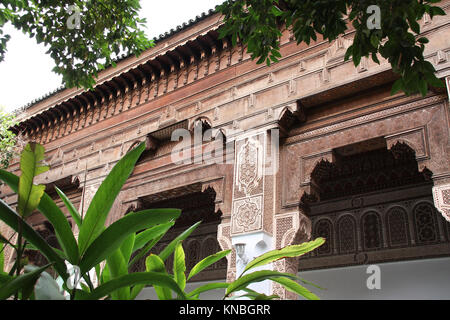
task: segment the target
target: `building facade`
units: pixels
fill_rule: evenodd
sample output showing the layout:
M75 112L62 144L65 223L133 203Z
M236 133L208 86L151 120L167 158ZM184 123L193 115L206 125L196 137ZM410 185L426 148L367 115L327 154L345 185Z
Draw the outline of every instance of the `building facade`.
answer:
M156 253L182 230L200 220L203 224L183 243L188 259L188 269L203 257L220 250L234 249L228 259L216 263L193 281L234 280L247 260L269 250L300 243L320 236L326 238L326 243L317 250L299 259L285 259L272 264L273 269L289 272L343 268L379 263L450 257L450 165L449 98L447 90L432 88L426 97L389 94L396 77L386 60L378 64L364 57L357 68L343 57L353 38L352 30L331 43L319 40L309 45L297 45L290 30L283 31L280 62L270 66L254 64L241 43L233 47L228 39L219 39L220 16L211 11L157 39L156 46L137 57L126 57L100 74L94 90L61 89L31 104L19 118L18 129L26 141L35 141L45 146L50 170L37 178L65 211L54 190L57 184L84 213L100 184L116 162L138 143L146 142L146 149L115 203L107 222L111 223L130 211L174 206L184 211L174 228L161 242ZM425 53L426 58L435 65L439 79L450 77L450 16L431 18L426 14L421 22L423 34L429 38ZM36 213L29 220L49 242L54 240L52 227ZM294 297L279 286L263 283L259 289L289 299ZM6 186L1 186L1 197L13 206L18 199ZM450 1L442 1L441 6L449 15ZM139 261L132 269L142 270L144 261ZM11 167L11 171L19 171L17 160Z

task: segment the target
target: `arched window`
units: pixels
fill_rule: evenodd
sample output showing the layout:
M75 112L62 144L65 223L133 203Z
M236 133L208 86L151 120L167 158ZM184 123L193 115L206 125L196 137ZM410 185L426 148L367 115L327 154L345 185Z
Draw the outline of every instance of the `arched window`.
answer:
M387 213L387 222L386 220L388 232L389 245L393 247L398 246L404 246L408 245L409 241L408 230L408 223L406 210L402 208L397 206L390 209Z
M331 222L327 219L319 219L321 220L317 221L314 227L314 238L321 237L325 238L325 243L317 249L317 255L323 255L332 254L333 242L333 227Z
M439 238L438 233L438 229L436 221L436 213L434 207L429 203L425 202L421 202L415 206L413 212L415 224L416 232L416 238L418 243L430 243L438 241Z
M379 216L376 212L373 211L366 213L363 217L361 221L362 239L363 248L367 250L378 249L382 247L382 243L381 222Z
M339 254L351 253L356 252L357 247L356 240L356 225L355 221L353 217L349 215L346 215L339 219L338 224L338 228L337 232L338 238Z

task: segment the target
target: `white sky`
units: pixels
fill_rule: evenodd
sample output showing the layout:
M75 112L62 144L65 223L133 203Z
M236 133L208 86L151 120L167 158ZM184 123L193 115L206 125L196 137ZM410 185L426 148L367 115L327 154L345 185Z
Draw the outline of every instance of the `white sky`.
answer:
M28 103L58 88L61 84L61 77L51 71L54 65L51 57L45 54L46 50L43 45L37 45L34 39L29 38L9 24L4 32L10 34L11 38L7 45L7 51L4 62L0 62L0 106L4 106L6 110L11 111ZM223 0L166 0L162 1L146 0L141 0L141 17L147 18L147 35L151 39L191 19L210 9L223 2Z

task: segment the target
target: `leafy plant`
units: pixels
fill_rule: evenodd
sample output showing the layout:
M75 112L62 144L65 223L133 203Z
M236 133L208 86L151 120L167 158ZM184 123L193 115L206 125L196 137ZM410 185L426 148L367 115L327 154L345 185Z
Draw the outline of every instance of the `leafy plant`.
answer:
M15 154L15 146L17 138L15 134L9 129L17 124L14 119L15 118L14 114L8 113L3 110L0 105L0 168L7 168L11 160Z
M35 176L49 169L41 163L44 158L44 147L32 142L25 147L21 157L21 169L22 173L20 177L0 169L0 179L7 183L13 191L19 194L18 214L0 199L0 219L18 233L18 241L15 246L2 236L1 242L12 247L16 252L16 261L9 273L3 271L3 258L0 254L0 298L5 299L12 296L16 299L64 299L63 290L68 298L77 300L102 299L106 298L125 300L134 299L146 285L153 285L159 299L198 299L201 293L218 288L226 289L225 299L238 291L245 291L245 296L255 299L271 299L276 297L259 294L247 288L252 283L267 280L278 282L286 288L307 298L318 298L296 281L300 280L295 275L266 270L247 273L250 269L262 266L282 258L299 256L316 248L324 242L322 238L296 246L292 246L266 253L252 261L237 280L231 283L210 283L190 292L185 291L187 281L206 268L229 254L230 250L222 251L207 257L199 262L187 273L182 242L199 226L199 221L180 234L165 247L159 255L148 254L154 246L174 224L181 213L179 209L153 209L130 213L105 228L105 222L114 201L145 148L143 143L125 155L114 167L101 185L93 198L84 218L79 213L64 193L56 187L57 192L63 201L79 229L79 236L77 241L66 218L60 209L45 192L43 186L34 185L33 180ZM32 213L35 209L39 210L47 219L53 225L61 250L51 247L26 221L26 217ZM47 258L49 264L43 267L25 266L25 273L20 272L24 266L22 257L24 248L36 249ZM146 272L129 273L130 268L137 260L146 256ZM174 257L172 272L165 271L165 262L173 253ZM51 268L59 275L55 281L45 270ZM95 270L97 282L91 277Z
M109 1L104 0L90 1L73 0L69 1L45 1L9 0L0 2L0 63L4 58L10 36L4 33L3 26L10 21L14 27L49 48L47 52L55 62L54 72L62 75L63 83L68 87L77 87L92 88L99 71L110 65L115 66L115 61L121 53L138 55L146 49L154 45L153 41L147 39L143 30L145 19L139 18L140 2L135 0Z

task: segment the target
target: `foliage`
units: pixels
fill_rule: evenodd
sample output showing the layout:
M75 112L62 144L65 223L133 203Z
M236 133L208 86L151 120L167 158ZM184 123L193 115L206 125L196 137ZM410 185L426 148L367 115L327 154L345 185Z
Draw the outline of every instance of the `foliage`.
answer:
M49 169L41 164L45 154L43 147L32 142L25 147L21 157L21 169L22 173L20 177L0 169L0 178L15 192L19 194L19 212L17 213L0 199L0 219L19 234L17 244L12 244L1 235L0 240L3 246L10 245L16 252L18 257L13 267L9 272L3 271L3 249L0 253L0 298L5 299L14 296L15 299L65 299L64 292L69 298L78 300L107 299L129 300L134 299L146 285L153 285L159 299L199 299L200 294L207 291L221 288L226 290L224 299L238 292L244 292L244 296L253 299L273 299L277 296L266 296L247 288L253 283L266 280L272 280L308 299L314 299L318 297L302 286L298 282L308 283L291 274L265 270L248 273L250 269L262 266L282 258L299 256L316 248L325 242L322 238L296 246L291 246L263 254L248 265L243 275L231 283L210 283L190 292L185 291L187 281L204 269L228 255L231 250L222 251L205 258L194 266L187 275L185 256L182 243L198 226L201 222L196 223L173 239L159 255L148 254L154 246L174 224L181 213L179 209L153 209L130 213L106 227L105 222L113 203L145 148L145 144L140 145L128 153L115 165L94 196L84 218L80 214L62 191L56 188L57 192L70 212L79 229L79 237L76 241L68 222L62 211L45 192L42 186L33 185L33 177ZM26 217L37 208L48 220L54 228L61 250L49 246L41 236L26 222ZM37 250L47 258L49 264L40 268L29 265L24 266L23 253L24 248ZM146 272L128 272L135 262L146 256ZM173 254L174 260L172 272L166 271L165 261ZM58 275L58 279L54 280L46 270L51 267ZM92 276L94 269L98 281L94 281ZM22 244L22 236L25 240Z
M108 1L104 0L90 1L81 0L51 1L8 0L0 2L0 62L3 60L10 35L4 34L3 26L10 21L14 27L35 39L37 43L42 43L49 48L47 52L55 62L56 66L52 71L62 75L63 83L68 87L80 87L91 88L95 83L94 77L96 77L99 71L110 65L115 65L115 61L120 53L128 54L133 53L137 55L153 45L153 41L147 39L142 28L146 20L139 18L138 13L141 4L136 0Z
M380 64L379 57L385 58L391 64L393 71L402 77L393 85L392 93L402 90L407 94L420 93L425 96L429 86L442 87L444 83L436 78L434 66L424 58L424 48L429 39L420 36L421 30L418 21L427 13L432 17L446 14L440 7L431 5L440 2L440 0L395 0L391 1L379 0L362 1L357 0L228 0L217 8L224 16L224 26L221 30L221 37L230 36L234 45L238 38L246 45L252 59L258 59L257 63L265 63L277 62L280 57L280 40L282 27L291 28L298 44L304 42L309 45L311 41L318 41L318 36L331 42L353 28L355 32L353 43L347 50L346 60L352 57L355 66L359 65L362 57L371 57L374 62ZM374 5L378 6L380 10L380 28L372 28L373 11L368 7Z
M0 106L0 168L7 168L11 160L15 154L14 149L16 142L16 135L9 129L16 124L14 120L15 116L2 110Z

